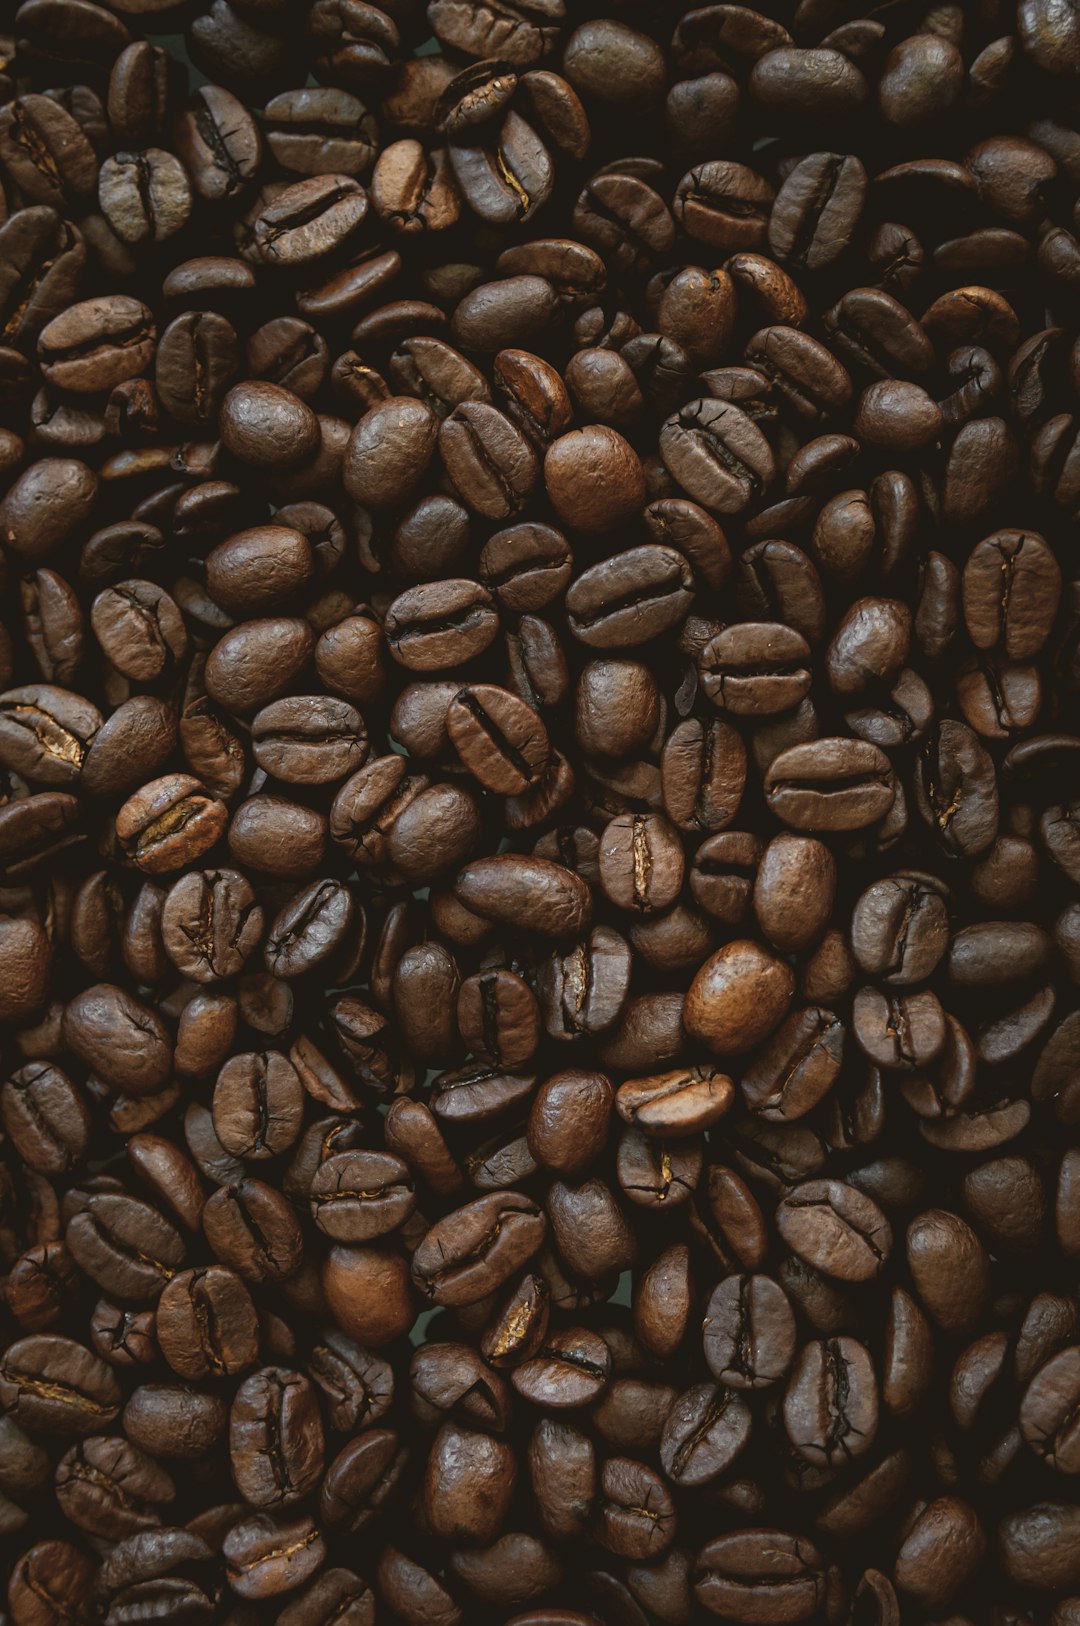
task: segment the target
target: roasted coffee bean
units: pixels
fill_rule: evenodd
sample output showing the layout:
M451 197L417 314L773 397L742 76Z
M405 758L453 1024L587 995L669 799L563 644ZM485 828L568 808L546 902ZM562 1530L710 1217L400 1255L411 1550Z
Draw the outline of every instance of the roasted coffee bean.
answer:
M65 1044L86 1065L115 1088L135 1094L149 1094L164 1087L170 1076L174 1049L166 1027L152 1009L118 986L103 983L86 988L65 1006L62 1031Z
M787 711L799 703L809 691L811 674L807 663L810 652L803 638L794 629L777 624L744 622L729 627L708 641L699 660L702 690L718 709L737 715L755 716Z
M704 1351L707 1364L718 1380L732 1390L765 1388L778 1381L790 1366L797 1345L793 1310L781 1287L769 1277L761 1275L735 1275L725 1278L714 1291L707 1306L703 1326Z
M73 1169L81 1161L89 1143L92 1121L88 1105L81 1091L60 1069L46 1062L33 1062L15 1072L0 1088L0 1120L23 1162L39 1174L55 1176Z
M684 868L682 844L673 828L661 816L653 814L619 815L608 824L601 835L599 858L600 882L607 896L617 908L647 913L665 909L673 903L681 890Z
M717 1054L740 1054L752 1048L774 1028L785 1013L795 989L790 968L749 939L730 943L709 958L698 972L688 992L684 1020L688 1032Z
M232 1401L229 1423L229 1452L233 1477L246 1502L257 1507L284 1507L304 1497L319 1480L323 1464L323 1432L314 1388L303 1375L278 1367L264 1367L243 1380Z
M166 1284L156 1308L156 1334L163 1355L178 1376L196 1382L210 1375L232 1375L253 1364L258 1354L258 1329L255 1309L244 1283L227 1268L215 1265L180 1272Z
M541 773L549 757L548 735L540 717L512 693L492 685L478 685L458 691L445 713L447 733L463 763L484 788L505 795L517 795L528 789Z
M666 467L688 494L705 507L723 514L739 514L767 489L774 477L775 465L771 447L758 427L736 406L719 400L703 399L691 402L676 415L668 419L661 430L659 448Z
M351 1243L366 1242L395 1230L409 1218L416 1204L407 1166L398 1158L386 1153L355 1151L332 1153L321 1163L311 1183L310 1196L312 1215L319 1229L336 1240Z
M122 1192L92 1191L81 1208L71 1216L65 1231L65 1244L82 1270L105 1291L123 1300L142 1302L155 1300L184 1260L185 1244L174 1226L153 1207Z
M734 1532L710 1540L698 1554L694 1592L701 1605L710 1613L729 1618L755 1616L767 1610L777 1622L795 1622L812 1617L824 1599L825 1569L812 1543L775 1529L760 1528Z
M797 1255L827 1275L846 1281L860 1282L878 1276L887 1261L892 1241L891 1227L874 1201L843 1181L813 1180L799 1185L783 1198L777 1210L777 1223L781 1236Z
M599 1335L585 1329L569 1328L545 1338L534 1354L515 1367L512 1377L514 1389L524 1399L535 1405L558 1411L578 1408L595 1402L607 1384L612 1362L610 1350Z
M609 927L600 926L593 929L587 938L565 952L556 951L541 965L538 976L538 990L548 1033L555 1038L571 1041L576 1035L599 1034L611 1028L618 1019L627 999L631 969L630 946L620 934Z
M867 190L867 176L862 164L856 156L833 153L815 153L796 164L778 191L769 221L768 232L769 245L779 260L793 271L817 271L838 259L861 214Z
M765 797L778 818L796 828L813 831L841 831L861 828L886 816L895 798L895 788L889 777L889 758L871 743L847 738L828 738L791 746L774 759L765 773Z
M90 1535L109 1540L126 1537L158 1526L167 1504L175 1498L175 1487L168 1473L151 1458L125 1441L98 1435L69 1448L57 1466L55 1497L70 1521Z
M248 1282L281 1281L292 1275L301 1263L303 1241L299 1226L287 1201L273 1188L241 1174L233 1183L224 1183L208 1198L203 1215L203 1226L208 1244L218 1259Z
M654 545L626 550L609 563L593 566L575 579L565 597L570 629L580 642L594 649L624 648L646 643L678 624L688 610L693 597L693 577L685 560L674 550Z
M88 1348L64 1336L38 1335L21 1339L7 1346L0 1367L0 1390L7 1415L32 1434L89 1435L110 1424L117 1415L122 1401L121 1389L111 1368Z
M1077 1467L1080 1049L1080 734L1080 591L1063 522L1080 514L1078 138L1071 98L1080 34L1068 5L887 8L618 7L606 18L555 0L321 0L190 7L184 56L159 0L25 0L0 47L0 520L10 614L0 618L1 1177L0 1504L13 1626L271 1615L287 1624L512 1620L519 1626L665 1622L1072 1622L1080 1585L1066 1475Z
M296 1070L285 1056L274 1051L233 1055L220 1070L214 1087L212 1109L215 1132L225 1151L244 1160L258 1160L275 1156L292 1145L298 1134L303 1111L303 1090Z
M877 1427L878 1401L876 1378L868 1350L854 1338L843 1337L806 1343L791 1374L784 1397L784 1424L794 1449L811 1463L830 1465L854 1459L872 1448Z
M412 1276L418 1290L437 1304L471 1304L499 1286L541 1246L547 1223L541 1210L521 1193L500 1193L478 1198L437 1223L423 1239L413 1256Z
M289 1591L311 1579L325 1560L326 1548L322 1535L309 1516L301 1514L280 1520L263 1512L244 1519L232 1526L222 1545L228 1583L240 1598L259 1600Z

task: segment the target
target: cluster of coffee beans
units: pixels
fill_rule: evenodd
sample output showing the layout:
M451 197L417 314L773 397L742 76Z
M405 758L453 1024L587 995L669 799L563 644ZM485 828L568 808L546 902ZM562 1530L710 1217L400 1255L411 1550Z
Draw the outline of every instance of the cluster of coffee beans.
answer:
M23 0L0 44L0 1541L10 1626L465 1626L1078 1626L1080 1605L1080 16L1075 0L762 0L763 8L653 0Z

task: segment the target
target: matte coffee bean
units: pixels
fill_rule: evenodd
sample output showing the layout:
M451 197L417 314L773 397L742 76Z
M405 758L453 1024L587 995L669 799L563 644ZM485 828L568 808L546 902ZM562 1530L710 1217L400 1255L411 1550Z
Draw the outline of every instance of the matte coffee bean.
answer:
M332 1154L322 1162L311 1183L310 1196L312 1216L321 1230L336 1240L351 1243L366 1242L395 1230L407 1220L415 1207L415 1198L407 1166L398 1158L385 1153L353 1151Z
M876 1379L868 1350L854 1338L843 1337L805 1345L791 1374L784 1397L784 1424L794 1449L812 1463L831 1465L844 1463L867 1452L873 1444L877 1426L878 1402Z
M170 774L146 784L125 802L116 817L116 832L122 847L132 863L146 874L155 875L170 873L199 857L215 844L224 832L228 817L224 804L209 793L196 778L183 774Z
M258 1329L255 1308L243 1282L226 1267L212 1265L205 1268L182 1271L167 1282L156 1307L156 1333L163 1357L179 1376L189 1381L239 1372L254 1363L258 1352Z
M845 1281L862 1282L879 1275L887 1261L892 1243L892 1230L886 1218L873 1200L842 1181L813 1180L799 1184L783 1198L777 1210L777 1225L782 1237L798 1256L830 1276Z
M118 1413L123 1397L112 1369L90 1350L66 1337L54 1335L35 1335L9 1344L0 1365L0 1389L6 1414L31 1434L87 1435L109 1425Z

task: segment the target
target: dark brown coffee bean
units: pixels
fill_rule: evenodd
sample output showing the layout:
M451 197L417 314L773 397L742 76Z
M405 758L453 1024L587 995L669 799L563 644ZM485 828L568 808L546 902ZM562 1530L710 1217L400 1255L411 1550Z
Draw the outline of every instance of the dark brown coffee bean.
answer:
M693 598L693 577L685 560L672 549L650 545L626 550L611 561L589 568L572 583L565 600L571 632L580 642L592 648L608 649L634 647L672 629L683 619Z
M256 1507L285 1507L306 1495L318 1481L323 1464L323 1432L314 1389L303 1375L278 1367L264 1367L243 1380L232 1399L229 1423L229 1454L234 1481L247 1502Z
M990 649L999 645L1011 659L1024 659L1038 653L1046 639L1058 600L1061 580L1057 564L1041 536L1007 531L997 533L978 544L969 557L963 573L963 609L968 632L977 648Z
M798 1186L783 1199L777 1211L777 1225L782 1237L798 1256L829 1275L844 1281L864 1281L874 1277L882 1271L891 1249L892 1232L884 1215L872 1200L842 1181L813 1180Z
M210 201L236 197L255 173L261 156L261 143L257 125L240 100L219 84L205 84L195 92L191 106L178 115L173 135L194 187L200 196Z
M219 1073L214 1089L212 1110L215 1131L226 1152L243 1159L264 1159L277 1155L292 1145L299 1131L303 1108L303 1093L298 1074L286 1057L274 1051L233 1055Z
M326 1549L322 1535L309 1516L301 1514L281 1520L266 1512L242 1520L231 1527L222 1546L228 1584L238 1596L256 1601L288 1591L311 1579L324 1561Z
M417 1289L436 1303L470 1304L498 1287L535 1252L542 1242L547 1223L541 1210L523 1195L515 1193L494 1193L471 1202L440 1221L427 1233L413 1256L412 1275Z
M609 927L600 926L593 929L588 938L565 952L555 951L541 966L538 976L538 990L548 1033L555 1038L571 1041L577 1034L600 1033L612 1028L623 1009L629 989L631 966L630 946L620 934Z
M673 1405L666 1418L659 1448L661 1463L668 1478L678 1487L692 1487L712 1482L729 1468L749 1440L751 1428L751 1414L744 1401L737 1394L706 1382L687 1391Z
M812 1463L829 1465L849 1461L872 1448L877 1427L878 1401L876 1378L868 1350L854 1338L842 1337L807 1343L802 1349L789 1380L784 1399L784 1424L794 1449Z
M82 1345L64 1336L36 1335L9 1344L0 1363L0 1386L6 1414L31 1433L87 1436L108 1425L118 1414L122 1396L114 1373L106 1363Z
M815 153L797 164L777 193L769 221L768 236L770 247L780 261L794 270L816 271L839 257L860 216L867 190L866 172L857 157L835 153Z
M547 732L537 714L511 693L492 685L475 685L457 692L446 713L447 733L464 764L485 788L507 796L519 794L529 787L545 767L549 752Z
M460 872L454 884L455 895L466 907L494 921L507 922L528 918L530 931L553 938L572 938L588 927L591 914L591 901L587 885L577 876L560 864L534 857L502 855L475 861Z
M248 1282L281 1281L292 1275L301 1262L303 1242L299 1226L287 1201L273 1188L259 1181L242 1176L233 1183L223 1184L208 1198L203 1215L203 1226L207 1242L218 1259Z
M695 501L722 514L739 514L768 487L776 471L771 447L757 426L737 407L722 401L704 399L691 402L663 425L660 437L660 452L669 471Z
M414 671L425 672L446 670L462 664L485 651L498 632L498 618L486 589L479 584L465 579L449 579L420 585L403 593L390 605L383 623L389 649L395 660Z
M162 938L169 957L177 969L201 983L217 982L242 970L262 935L263 916L249 882L236 870L194 871L173 884L165 898L161 921Z
M126 801L116 816L116 832L124 851L143 873L154 875L172 872L195 860L215 844L224 832L228 817L224 804L208 793L199 781L189 775L171 774L146 784Z
M784 1014L794 991L794 980L789 968L749 940L731 942L704 963L688 991L684 1020L688 1032L718 1054L738 1054L750 1049L770 1032Z
M745 622L730 626L710 640L700 656L699 667L703 691L717 708L737 715L760 716L789 710L805 697L810 687L809 648L798 632L781 624Z
M416 1203L406 1165L398 1158L386 1153L355 1151L343 1151L331 1155L322 1162L311 1184L310 1195L312 1215L320 1230L338 1241L353 1243L366 1242L393 1231L408 1219Z
M681 888L684 870L682 846L672 826L658 814L620 815L609 823L601 835L599 857L600 881L607 896L617 908L649 914L667 908L674 902Z
M807 1541L774 1529L736 1531L713 1539L698 1554L694 1594L707 1612L729 1618L756 1617L766 1611L776 1623L793 1623L811 1617L824 1599L825 1571L816 1549Z
M626 440L613 429L597 424L562 435L548 446L544 460L544 478L548 496L560 517L574 528L592 533L608 533L643 505L646 497L645 478L638 456Z
M167 1283L157 1303L156 1328L161 1353L175 1372L188 1381L199 1381L207 1376L234 1375L255 1363L258 1353L258 1329L255 1309L244 1283L227 1268L215 1265L182 1271Z
M605 1388L611 1369L611 1354L603 1339L597 1334L584 1329L569 1328L551 1334L543 1341L534 1355L515 1368L512 1377L513 1387L523 1399L548 1410L559 1411L573 1409L593 1403Z

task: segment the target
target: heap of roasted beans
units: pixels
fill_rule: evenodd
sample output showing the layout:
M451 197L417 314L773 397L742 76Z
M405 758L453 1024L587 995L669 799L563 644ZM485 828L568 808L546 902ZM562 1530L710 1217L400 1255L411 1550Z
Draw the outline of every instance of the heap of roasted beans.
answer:
M1077 1626L1080 1618L1080 36L1077 0L770 0L763 10L654 0L24 0L0 43L0 1545L9 1626L801 1626Z

